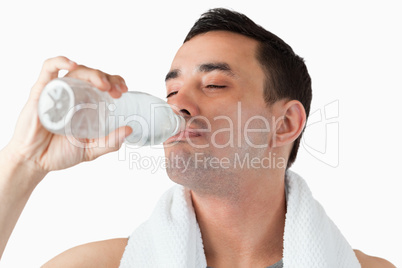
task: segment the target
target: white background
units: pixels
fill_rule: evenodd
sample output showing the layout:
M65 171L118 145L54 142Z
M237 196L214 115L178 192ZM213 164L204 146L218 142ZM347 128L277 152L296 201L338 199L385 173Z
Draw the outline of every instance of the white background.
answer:
M229 7L246 14L256 22L287 41L298 54L305 58L313 83L312 114L317 115L327 105L333 117L329 126L324 121L307 128L305 140L293 169L306 179L314 195L321 203L353 247L371 255L383 257L398 265L402 265L400 253L401 231L401 154L401 69L401 11L397 1L383 1L371 4L364 1L329 4L320 2L246 1L198 1L194 3L175 1L80 1L2 1L0 5L0 114L1 124L0 148L6 145L12 136L14 125L45 58L64 55L79 63L113 74L120 74L125 78L130 90L144 91L165 98L164 77L176 52L188 31L201 13L212 7ZM149 216L158 198L172 184L162 168L155 173L130 167L129 152L138 152L144 157L163 157L163 150L145 148L107 155L92 162L49 174L33 193L9 241L0 267L37 267L62 251L82 243L118 237L126 237Z

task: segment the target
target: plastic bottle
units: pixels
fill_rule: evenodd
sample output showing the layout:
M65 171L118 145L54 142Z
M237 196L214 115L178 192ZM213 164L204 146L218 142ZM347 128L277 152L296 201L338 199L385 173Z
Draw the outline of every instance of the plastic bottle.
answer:
M123 93L121 97L117 99L112 98L109 93L100 91L89 83L84 81L67 77L62 78L56 78L47 84L40 96L38 107L38 112L40 120L44 127L55 134L66 135L71 135L77 139L90 139L103 137L117 128L126 125L130 126L134 131L126 138L126 142L132 144L139 146L160 144L170 137L175 135L185 128L185 121L183 117L174 113L171 107L164 101L147 93L130 91L132 92Z

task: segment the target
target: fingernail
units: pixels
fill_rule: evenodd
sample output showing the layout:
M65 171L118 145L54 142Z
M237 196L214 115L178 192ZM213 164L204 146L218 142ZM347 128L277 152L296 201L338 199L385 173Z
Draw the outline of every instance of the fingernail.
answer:
M109 84L109 82L107 78L108 77L102 77L102 81L106 83L107 84Z
M116 83L115 88L120 92L122 92L121 87L117 84Z
M123 84L120 84L120 88L122 89L122 92L127 90L127 86Z
M69 60L69 64L73 65L77 63L76 62Z
M128 125L128 130L126 127L125 135L126 137L130 135L133 131L133 129L129 126Z

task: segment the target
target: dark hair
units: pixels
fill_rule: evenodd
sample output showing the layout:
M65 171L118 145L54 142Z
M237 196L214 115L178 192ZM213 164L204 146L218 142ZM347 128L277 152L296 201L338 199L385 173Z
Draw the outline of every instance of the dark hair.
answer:
M277 36L254 23L253 21L243 14L223 8L216 8L208 11L201 16L191 29L184 41L185 42L200 34L212 31L228 31L244 35L260 42L256 56L266 74L266 78L264 92L264 100L268 105L282 99L297 100L301 102L305 109L308 118L310 110L310 106L312 98L311 79L308 73L307 68L302 58L295 54L290 46ZM288 160L287 169L292 165L296 158L301 139L304 129L299 137L295 140Z

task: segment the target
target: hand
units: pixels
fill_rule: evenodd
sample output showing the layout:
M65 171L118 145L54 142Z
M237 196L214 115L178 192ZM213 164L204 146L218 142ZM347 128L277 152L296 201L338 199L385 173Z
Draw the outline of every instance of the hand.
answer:
M17 123L14 135L6 149L8 156L19 163L29 162L29 167L34 164L36 172L48 173L49 171L62 169L70 167L84 161L90 161L106 153L118 150L123 142L125 137L132 132L131 127L122 127L109 134L102 142L104 148L92 146L98 140L84 140L83 142L89 145L82 148L77 147L70 143L68 139L64 136L56 135L46 130L41 124L38 117L38 102L40 94L46 84L58 76L60 70L68 70L69 72L66 76L72 77L90 82L100 90L109 92L112 97L116 98L120 97L122 93L128 90L122 77L115 75L109 75L100 71L76 64L65 57L60 56L46 60L44 64L38 79L32 89L28 100L21 113Z

